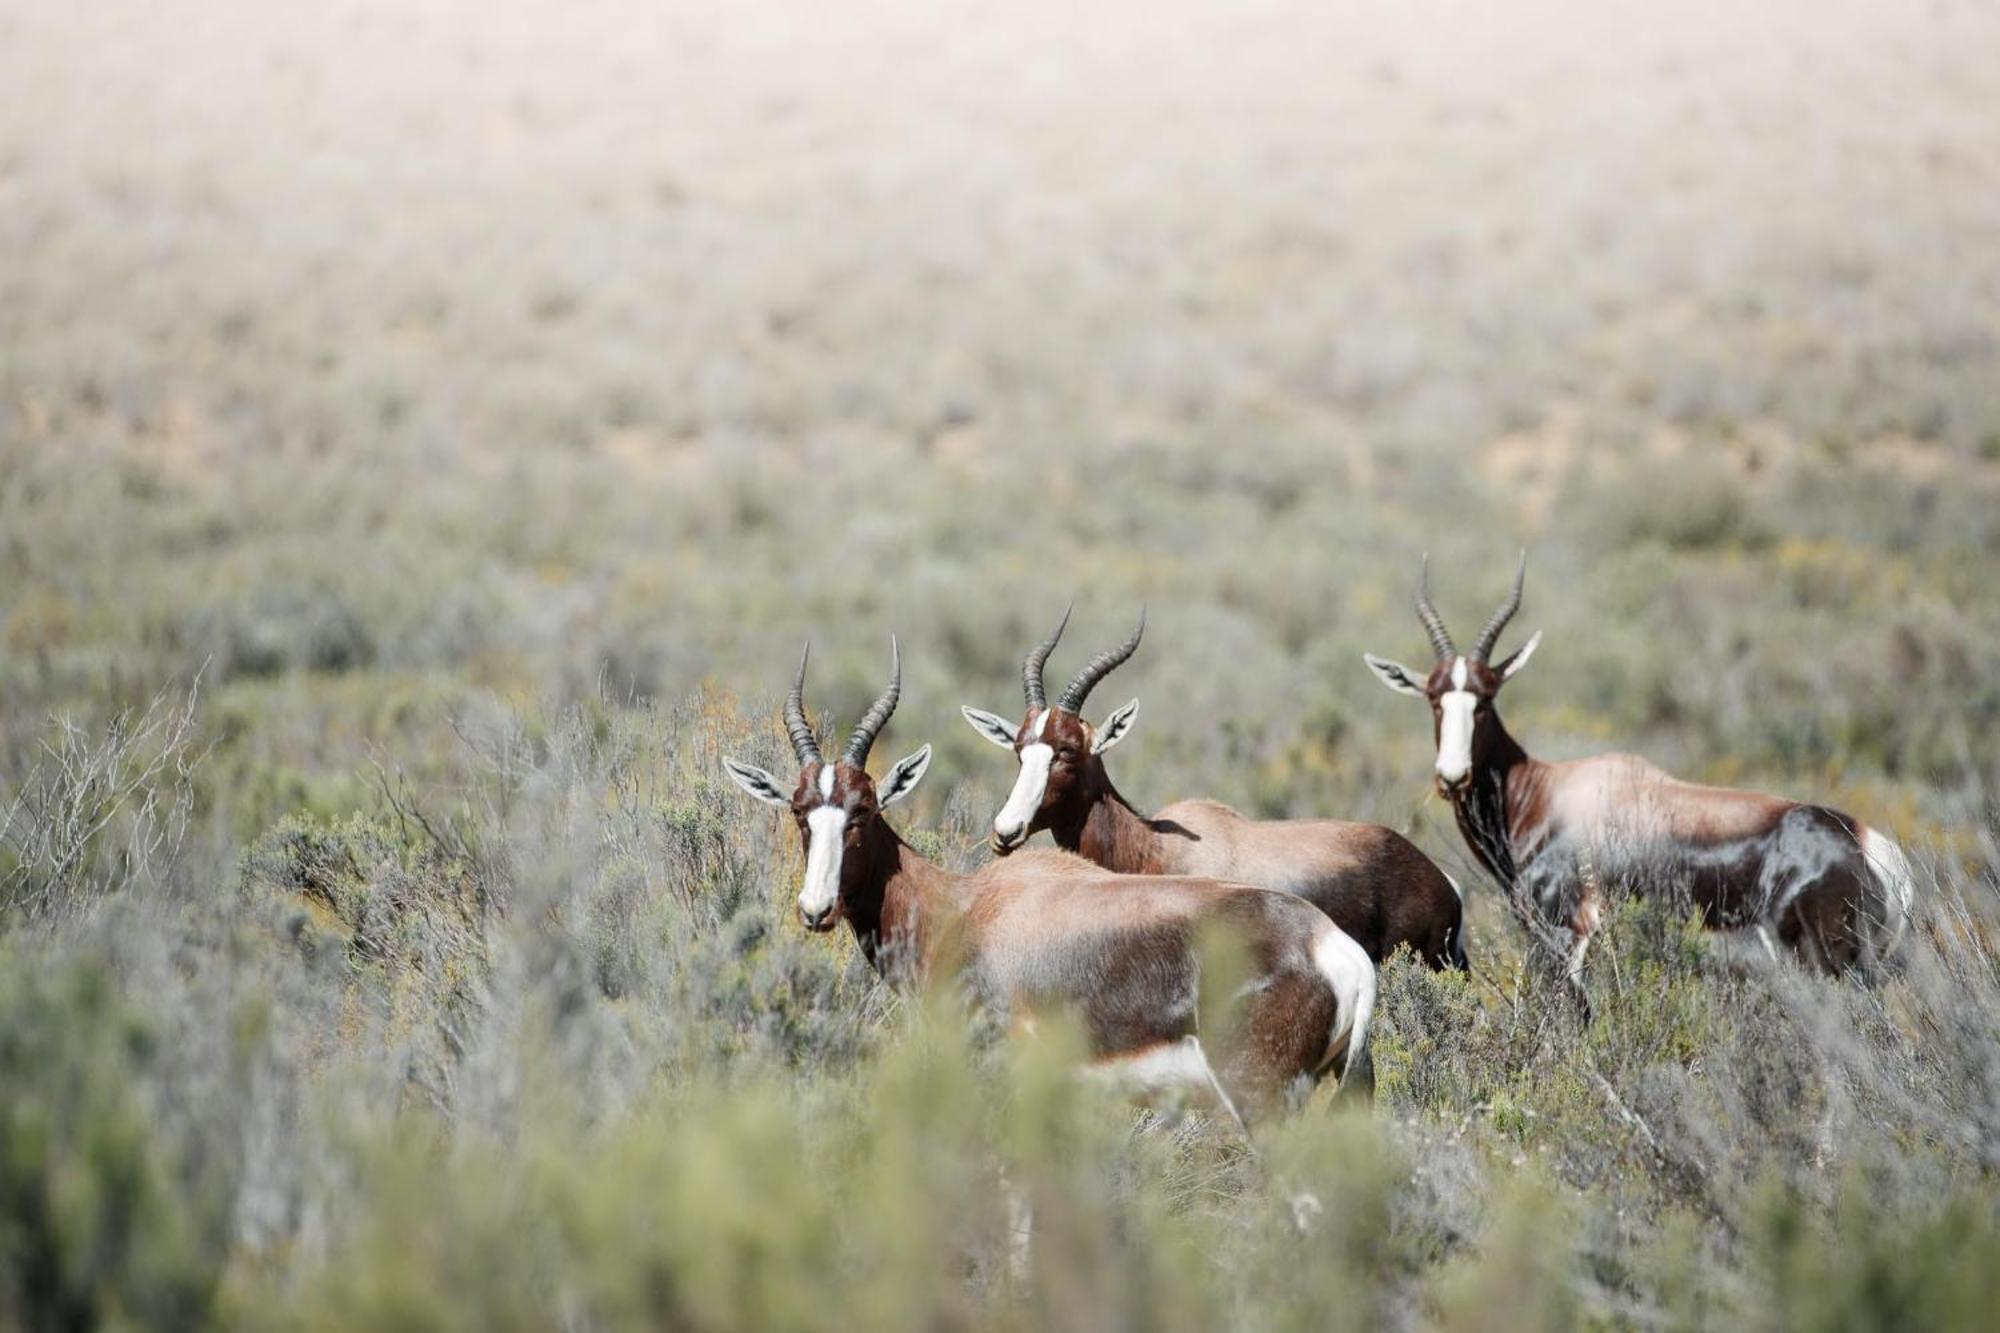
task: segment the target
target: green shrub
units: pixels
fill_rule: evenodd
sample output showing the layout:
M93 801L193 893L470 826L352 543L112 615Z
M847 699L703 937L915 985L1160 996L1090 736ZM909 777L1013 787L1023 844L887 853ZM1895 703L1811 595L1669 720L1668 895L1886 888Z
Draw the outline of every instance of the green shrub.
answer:
M55 965L26 947L0 946L0 1326L23 1329L198 1328L210 1322L228 1253L227 1182L200 1142L184 1140L152 1104L173 1078L174 1052L162 1044L162 1035L101 965Z

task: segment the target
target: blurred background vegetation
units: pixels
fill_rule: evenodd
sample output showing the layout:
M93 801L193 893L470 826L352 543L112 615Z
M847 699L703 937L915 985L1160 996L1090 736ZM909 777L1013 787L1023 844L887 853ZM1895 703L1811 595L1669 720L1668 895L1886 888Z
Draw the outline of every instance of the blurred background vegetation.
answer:
M1986 1317L2000 1235L2000 990L1992 947L2000 645L2000 14L1976 0L1842 5L1158 6L515 6L0 2L0 1327L1205 1327L1934 1326ZM1515 733L1547 758L1631 747L1685 774L1834 802L1904 837L1936 902L1907 973L1873 994L1797 976L1729 975L1669 908L1626 908L1608 939L1588 1031L1549 998L1489 892L1474 884L1471 982L1385 973L1372 1115L1316 1104L1247 1157L1198 1121L1139 1118L1058 1076L1056 1053L997 1051L876 986L845 941L806 940L791 922L795 837L716 782L720 750L790 771L770 710L801 639L816 638L813 699L847 726L902 635L908 685L884 761L933 741L939 760L900 823L942 860L969 866L1012 772L956 718L960 702L1013 712L1019 654L1076 598L1061 674L1150 607L1148 642L1097 702L1146 701L1115 774L1141 805L1209 794L1261 814L1334 813L1393 823L1473 884L1448 813L1427 794L1428 725L1360 668L1361 650L1421 657L1408 595L1421 551L1454 625L1483 620L1524 544L1532 554L1521 632L1549 632L1507 708ZM1035 1262L1018 1272L1001 1179L1036 1205Z

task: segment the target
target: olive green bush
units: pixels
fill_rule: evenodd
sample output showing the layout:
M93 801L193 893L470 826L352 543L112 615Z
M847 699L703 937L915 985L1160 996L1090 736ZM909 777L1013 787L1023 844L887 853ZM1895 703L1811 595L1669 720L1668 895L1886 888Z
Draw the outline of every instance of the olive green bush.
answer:
M2000 380L1991 7L1686 3L1640 22L1619 7L1163 9L855 5L788 16L727 6L166 3L6 6L0 40L0 1327L1984 1327L1993 1303L2000 850ZM1145 705L1110 768L1139 806L1208 795L1261 815L1372 818L1406 831L1468 886L1471 976L1384 969L1370 1107L1319 1096L1248 1149L1189 1107L1135 1109L1069 1077L1064 1034L1010 1044L942 996L884 989L848 943L796 927L796 832L726 784L722 753L793 773L773 705L809 637L811 713L831 744L880 686L892 631L907 670L882 762L933 743L931 775L893 819L928 856L969 869L1015 770L958 718L961 703L1013 713L1021 654L1075 600L1053 682L1149 612L1147 641L1089 706ZM1368 676L1361 651L1425 660L1409 601L1420 556L1461 640L1487 616L1525 545L1530 579L1516 631L1547 637L1504 701L1510 727L1544 758L1630 748L1686 776L1832 803L1904 840L1924 873L1909 952L1878 987L1813 978L1695 929L1673 883L1626 885L1591 959L1588 1022L1475 868L1429 781L1429 719Z

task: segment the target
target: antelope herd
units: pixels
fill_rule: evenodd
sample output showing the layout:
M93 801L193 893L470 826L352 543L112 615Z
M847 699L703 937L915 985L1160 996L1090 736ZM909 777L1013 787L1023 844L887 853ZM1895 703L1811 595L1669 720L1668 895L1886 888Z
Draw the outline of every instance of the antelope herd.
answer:
M900 696L900 662L892 642L892 678L836 762L823 759L804 714L805 657L784 710L801 774L789 795L771 773L726 759L731 776L756 798L791 810L805 844L807 868L797 907L806 928L824 932L846 918L870 962L886 977L924 982L947 964L973 997L1028 1024L1041 1009L1061 1008L1080 1018L1096 1063L1117 1067L1142 1084L1190 1083L1245 1127L1294 1088L1344 1064L1364 1043L1375 990L1374 966L1364 952L1327 917L1300 899L1211 878L1119 875L1067 853L1046 851L997 860L970 876L955 875L916 853L884 820L881 811L913 790L930 762L929 745L893 765L879 788L863 769L869 750ZM1227 931L1243 951L1240 972L1203 967L1200 946L1209 931ZM1198 1013L1221 1015L1217 1032L1196 1032Z
M1378 825L1334 820L1254 820L1211 800L1184 800L1144 816L1112 784L1103 757L1134 728L1136 698L1092 725L1081 713L1090 692L1139 648L1145 617L1120 647L1090 659L1051 706L1042 674L1068 623L1069 612L1023 660L1024 717L1018 724L966 705L966 720L1019 763L1011 793L991 822L992 861L959 875L919 855L883 816L919 784L931 760L927 744L871 779L866 759L901 697L901 657L892 638L891 678L836 760L825 759L804 707L807 656L802 656L783 714L800 772L790 787L759 767L724 758L727 773L751 796L792 813L806 856L796 910L808 931L829 931L846 920L867 959L883 977L908 986L947 981L1020 1032L1057 1011L1081 1024L1093 1066L1147 1090L1186 1089L1244 1129L1329 1073L1346 1082L1364 1059L1378 966L1401 947L1435 970L1468 967L1459 886L1399 832ZM1895 841L1835 808L1680 781L1631 754L1550 763L1530 757L1500 721L1495 700L1540 645L1540 633L1496 663L1490 657L1523 598L1525 556L1510 595L1462 654L1431 602L1425 561L1415 603L1435 656L1427 674L1366 654L1366 664L1389 688L1430 702L1436 746L1434 778L1472 855L1527 924L1559 940L1580 999L1584 955L1605 914L1607 888L1684 894L1706 928L1748 934L1774 959L1780 945L1809 967L1870 978L1892 956L1912 909L1912 869ZM1216 941L1225 941L1235 966L1217 965ZM1024 846L1047 829L1055 849Z

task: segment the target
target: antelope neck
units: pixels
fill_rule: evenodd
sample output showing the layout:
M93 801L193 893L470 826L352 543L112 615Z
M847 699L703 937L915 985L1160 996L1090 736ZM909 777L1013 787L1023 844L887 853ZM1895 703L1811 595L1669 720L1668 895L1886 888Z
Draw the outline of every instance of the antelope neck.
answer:
M1067 822L1052 823L1049 828L1057 844L1117 874L1154 874L1167 873L1160 830L1120 795L1100 767L1092 780L1079 817Z
M1462 790L1451 798L1455 816L1463 837L1482 865L1506 887L1513 888L1518 870L1515 858L1528 813L1538 805L1545 765L1529 756L1507 731L1496 712L1489 721L1494 732L1484 761L1475 761Z
M968 896L962 879L918 854L885 822L878 818L862 846L850 854L860 860L844 909L863 954L881 975L896 981L908 974L919 980L929 971L931 952L945 925L962 913Z

